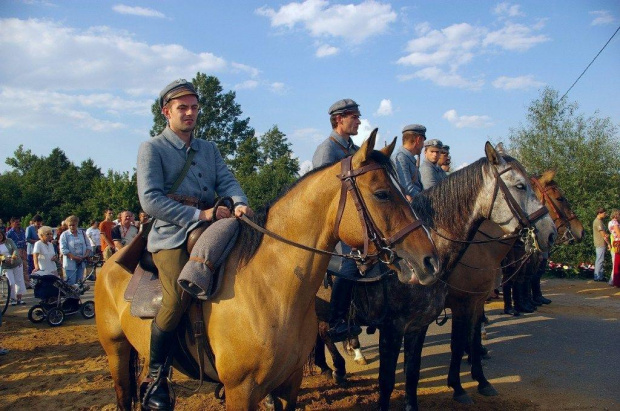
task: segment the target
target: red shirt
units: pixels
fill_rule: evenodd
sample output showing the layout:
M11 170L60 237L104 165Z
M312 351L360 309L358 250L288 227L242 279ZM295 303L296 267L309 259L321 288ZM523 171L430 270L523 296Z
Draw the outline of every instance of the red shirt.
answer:
M115 223L112 221L104 221L106 220L100 222L99 229L101 233L101 251L103 251L108 247L108 243L105 241L104 236L105 235L109 241L113 244L111 230L115 227Z

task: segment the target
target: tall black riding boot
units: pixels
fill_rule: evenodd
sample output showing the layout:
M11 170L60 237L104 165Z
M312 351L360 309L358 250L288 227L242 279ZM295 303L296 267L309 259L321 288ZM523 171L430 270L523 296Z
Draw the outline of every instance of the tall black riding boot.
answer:
M542 305L542 303L538 303L534 301L533 296L531 284L531 276L530 278L526 278L526 280L524 284L524 292L526 297L525 298L528 305L532 307L535 311L537 310L538 306Z
M531 287L534 301L540 304L549 304L553 301L544 297L543 297L541 289L541 278L544 273L546 269L547 263L547 259L543 259L537 271L532 278Z
M513 283L509 282L502 286L503 291L504 309L504 313L511 315L516 316L520 315L518 311L513 308L512 301L512 289Z
M514 306L517 311L521 312L530 313L534 312L534 308L527 304L525 293L525 283L521 283L515 282L513 288Z
M151 343L150 350L149 379L151 380L146 388L142 402L143 409L152 410L171 410L174 408L170 396L167 378L169 373L170 363L168 359L174 339L175 331L171 331L167 332L160 329L153 320L151 328Z
M348 338L357 336L362 332L361 327L355 324L350 324L347 320L351 301L354 282L341 278L336 278L333 285L330 303L330 317L328 334L332 342L336 342L343 341Z

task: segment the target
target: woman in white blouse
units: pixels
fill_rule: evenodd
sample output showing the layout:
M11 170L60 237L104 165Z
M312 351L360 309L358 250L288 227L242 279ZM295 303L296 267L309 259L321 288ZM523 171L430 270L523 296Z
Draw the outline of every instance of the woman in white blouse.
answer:
M51 227L47 226L43 226L39 228L38 233L40 240L35 243L33 251L34 271L32 272L41 275L50 274L58 276L58 272L56 262L58 259L54 247L52 243L53 235Z

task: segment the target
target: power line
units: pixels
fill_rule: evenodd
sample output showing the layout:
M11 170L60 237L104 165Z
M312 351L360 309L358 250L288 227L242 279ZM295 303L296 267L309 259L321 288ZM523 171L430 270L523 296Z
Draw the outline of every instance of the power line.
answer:
M610 38L605 44L602 48L588 65L575 81L570 87L564 94L561 98L560 101L565 97L576 84L601 53L603 51L613 38L620 30L620 26L619 26Z

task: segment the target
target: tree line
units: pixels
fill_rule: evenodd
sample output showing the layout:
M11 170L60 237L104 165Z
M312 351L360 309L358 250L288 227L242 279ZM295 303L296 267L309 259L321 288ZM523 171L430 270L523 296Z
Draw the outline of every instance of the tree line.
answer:
M620 168L618 128L609 118L602 118L596 113L590 117L579 113L577 103L558 98L558 92L546 87L527 109L524 123L509 131L508 136L494 139L506 142L509 153L520 161L533 176L549 169L557 170L555 178L588 233L582 244L559 246L554 251L550 259L576 265L582 262L593 261L592 224L597 207L620 208ZM24 217L26 223L35 212L41 214L47 224L57 224L69 215L75 214L83 221L100 218L105 208L139 210L135 170L132 174L110 170L104 174L91 158L75 166L60 148L56 148L47 156L39 157L21 146L5 161L13 169L0 174L0 217L5 221L12 216ZM214 141L248 196L251 206L256 209L275 199L281 191L299 178L299 160L293 156L290 143L276 124L262 136L257 136L248 118L242 118L242 108L236 103L234 91L224 92L218 79L198 72L192 81L200 96L200 113L194 135L198 138ZM153 126L150 131L151 137L159 134L167 125L157 102L152 104Z

